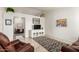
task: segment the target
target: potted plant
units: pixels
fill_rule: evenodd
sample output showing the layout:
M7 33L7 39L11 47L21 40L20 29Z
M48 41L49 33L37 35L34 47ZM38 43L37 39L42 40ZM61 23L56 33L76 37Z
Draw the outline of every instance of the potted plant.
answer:
M13 8L9 7L6 9L6 12L15 12Z

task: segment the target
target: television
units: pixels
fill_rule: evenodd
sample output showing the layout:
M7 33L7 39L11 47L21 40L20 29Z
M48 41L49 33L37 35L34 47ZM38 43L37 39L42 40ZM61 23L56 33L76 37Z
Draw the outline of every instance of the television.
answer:
M34 25L33 28L36 29L41 29L41 25Z

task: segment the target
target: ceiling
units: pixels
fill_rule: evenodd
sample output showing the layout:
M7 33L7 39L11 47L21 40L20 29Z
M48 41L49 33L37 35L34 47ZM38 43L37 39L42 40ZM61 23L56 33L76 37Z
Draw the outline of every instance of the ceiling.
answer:
M50 11L56 8L54 7L33 7L40 10L44 11L48 12L46 11Z
M34 15L38 16L43 13L43 11L32 7L14 7L12 8L16 11L15 12L25 13L26 14Z
M41 10L47 12L49 12L53 10L64 9L71 8L75 8L73 7L33 7L36 9Z
M28 14L39 16L42 14L47 13L45 12L49 12L56 9L66 8L64 7L13 7L16 13L17 12Z
M42 14L43 13L50 12L48 11L55 9L52 7L13 7L16 13L17 12L28 14L35 15L37 16Z

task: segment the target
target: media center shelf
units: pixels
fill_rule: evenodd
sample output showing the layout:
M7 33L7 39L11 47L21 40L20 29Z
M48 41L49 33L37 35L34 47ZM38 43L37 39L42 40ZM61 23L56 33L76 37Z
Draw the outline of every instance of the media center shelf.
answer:
M30 30L29 33L29 37L32 38L36 37L43 36L45 35L45 31L43 30Z
M43 20L44 22L44 19L38 18L33 18L32 21L32 30L29 30L29 37L32 38L41 36L45 36L45 29L43 24L44 24Z

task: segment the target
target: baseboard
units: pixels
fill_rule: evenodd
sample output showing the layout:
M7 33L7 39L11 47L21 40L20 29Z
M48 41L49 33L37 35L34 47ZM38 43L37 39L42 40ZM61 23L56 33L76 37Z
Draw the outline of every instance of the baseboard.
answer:
M65 39L61 39L57 37L49 35L46 35L46 37L53 39L66 43L71 45L73 42L67 41Z

